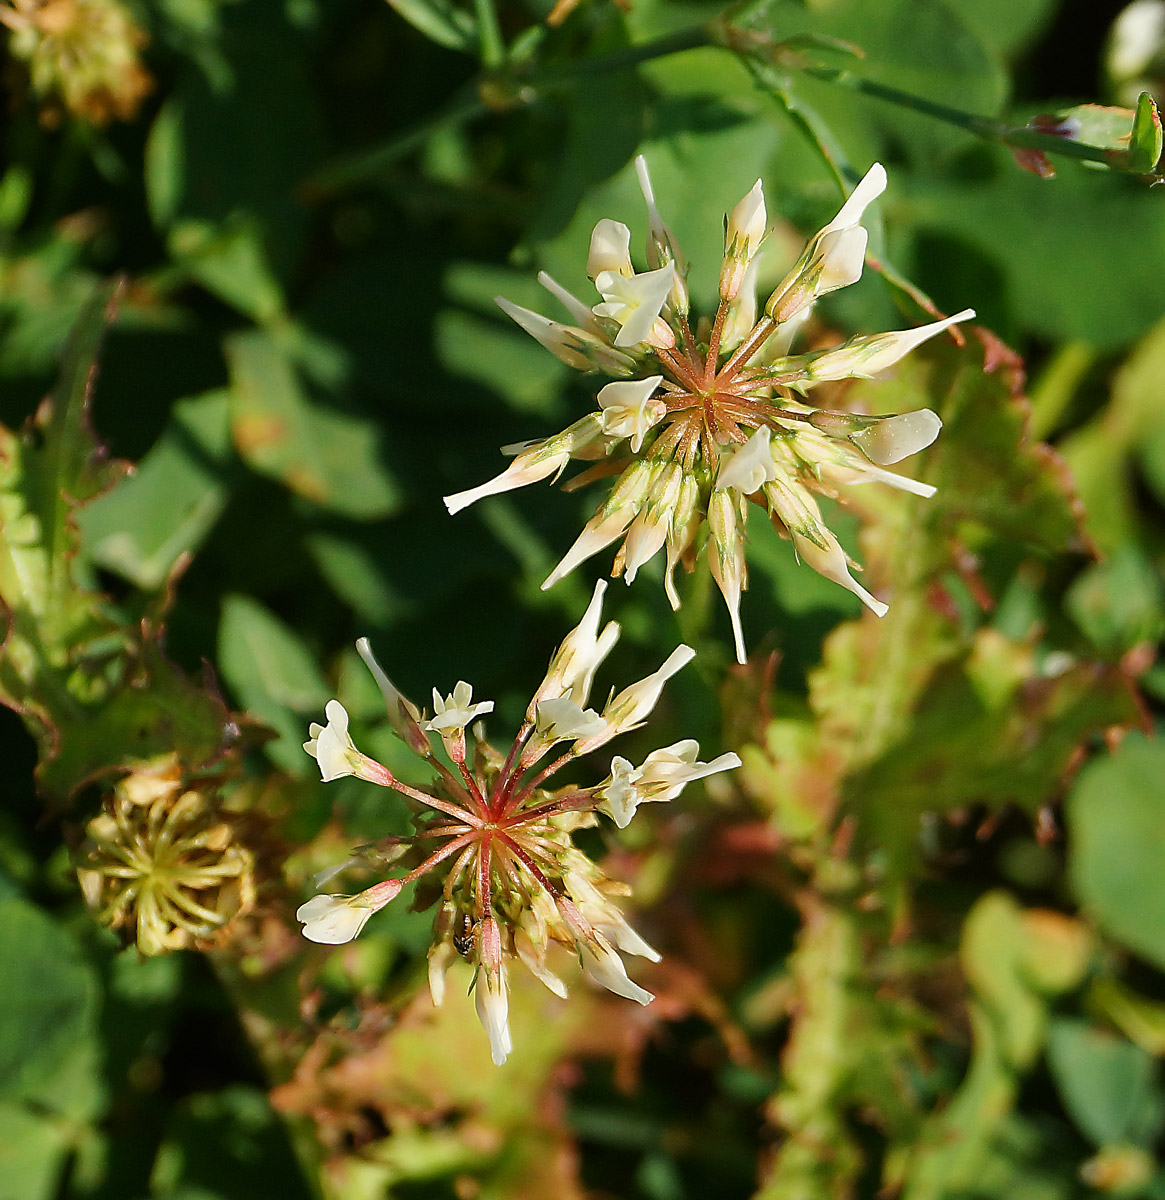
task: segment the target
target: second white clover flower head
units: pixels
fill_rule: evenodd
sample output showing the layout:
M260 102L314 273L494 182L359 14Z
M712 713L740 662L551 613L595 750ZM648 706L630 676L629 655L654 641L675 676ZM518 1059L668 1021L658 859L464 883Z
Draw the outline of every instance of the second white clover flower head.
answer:
M644 1005L653 995L629 978L619 953L657 960L659 954L630 927L609 896L618 889L572 841L572 830L594 825L602 812L624 827L640 803L673 799L687 782L739 764L733 753L701 764L696 743L688 740L649 754L641 769L624 771L617 758L607 783L588 787L552 786L550 778L573 761L642 723L657 703L665 682L692 659L690 647L679 646L656 671L612 696L600 712L584 707L595 670L619 638L616 623L601 624L601 602L606 585L600 580L582 619L557 649L509 751L502 755L485 741L479 724L469 736L467 727L493 704L473 701L470 685L461 680L447 697L434 690L435 715L429 719L391 684L363 639L358 650L380 686L394 730L429 766L433 779L424 789L407 784L353 746L346 713L336 700L328 705L329 726L315 726L307 747L331 778L353 773L405 795L414 814L414 836L393 839L394 875L353 896L318 895L296 911L307 939L336 946L356 938L371 915L395 898L407 885L440 868L443 884L427 893L439 895L428 965L430 989L435 1005L444 999L446 970L460 957L472 965L474 1002L495 1063L502 1065L512 1050L508 1007L509 969L519 961L556 996L566 996L565 983L546 962L555 943L571 948L588 976L619 995ZM634 792L620 799L615 781L625 775ZM448 758L436 754L433 734L439 735Z
M738 661L746 655L739 605L748 582L745 543L749 504L764 508L778 533L792 542L800 560L853 592L876 614L886 605L855 580L849 560L826 528L815 494L838 497L838 487L875 482L927 497L935 488L882 468L929 446L942 425L929 409L878 418L814 407L804 399L823 383L878 374L926 340L975 315L970 309L913 329L853 338L833 349L791 354L790 344L819 298L860 278L866 260L868 211L887 186L886 170L874 163L831 219L810 238L800 256L762 306L756 293L757 263L769 220L759 180L727 215L717 310L710 321L690 315L686 260L661 216L645 160L634 164L648 212L647 271L637 273L630 254L631 232L621 221L601 220L592 238L586 271L600 291L601 302L590 307L545 276L543 282L565 307L575 325L559 325L504 303L505 310L556 354L581 370L598 370L618 381L599 388L595 412L554 436L524 448L511 466L490 482L445 498L451 512L489 495L559 474L569 460L600 461L585 477L614 476L610 491L543 584L549 588L592 555L617 542L612 574L630 583L659 552L665 552L664 587L672 607L680 607L674 568L691 571L706 563L729 611Z

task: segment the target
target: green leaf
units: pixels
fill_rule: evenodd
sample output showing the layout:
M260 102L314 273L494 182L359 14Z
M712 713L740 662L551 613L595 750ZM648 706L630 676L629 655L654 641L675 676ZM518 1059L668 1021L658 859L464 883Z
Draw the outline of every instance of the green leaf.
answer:
M1142 92L1139 97L1132 126L1128 152L1128 169L1134 173L1147 174L1153 171L1161 158L1163 147L1163 135L1161 115L1150 93Z
M20 899L0 899L0 1010L5 1014L0 1026L0 1095L9 1098L22 1097L40 1086L74 1054L92 1031L96 1006L96 983L92 971L71 938L38 908Z
M310 1200L314 1193L303 1177L287 1133L261 1090L238 1085L189 1097L175 1113L158 1154L151 1182L152 1195L189 1197L228 1197L245 1195L256 1200Z
M1 1194L8 1200L54 1200L59 1196L65 1165L71 1149L68 1129L58 1121L15 1104L0 1101L0 1166Z
M478 41L476 24L471 14L449 0L389 0L390 6L416 29L436 43L450 49L471 53L476 50Z
M163 585L180 559L195 552L221 515L228 498L226 474L232 455L229 424L229 397L224 390L177 403L166 431L130 476L85 507L77 518L86 553L97 563L124 576L143 589L154 590Z
M1103 561L1090 566L1074 583L1065 598L1066 609L1095 646L1104 653L1114 657L1137 645L1156 643L1165 633L1165 592L1159 575L1141 547L1130 540L1120 545Z
M258 472L281 481L287 488L324 508L361 520L386 516L398 506L399 494L379 456L379 431L371 420L321 407L307 398L291 362L272 337L258 330L231 335L224 344L231 375L230 412L232 435L240 456Z
M174 225L169 238L171 255L181 271L200 283L212 294L258 323L270 322L284 312L285 302L281 287L270 266L260 233L254 224L235 221L218 226L206 221L185 220Z
M1054 186L1025 172L1015 173L1012 162L1000 159L992 173L971 181L916 177L910 196L910 212L916 227L974 250L1006 283L1006 308L991 315L993 325L1012 337L1033 334L1053 340L1074 339L1105 349L1118 348L1147 332L1165 310L1165 226L1160 220L1160 195L1113 171L1091 171L1062 160ZM948 260L929 242L930 256L914 265L899 258L926 290L946 301Z
M332 692L297 633L260 604L247 596L235 595L224 600L218 646L218 661L224 677L243 705L280 734L280 740L267 747L270 754L280 766L296 774L308 774L311 763L301 748L307 736L307 715L318 721Z
M1066 812L1069 829L1069 873L1082 907L1095 919L1101 930L1160 967L1165 967L1165 877L1161 869L1161 846L1165 844L1165 807L1161 805L1160 781L1165 775L1165 744L1134 733L1127 736L1113 754L1089 764L1081 773L1067 801Z
M1058 1019L1051 1024L1048 1037L1048 1062L1064 1104L1080 1130L1098 1146L1137 1141L1154 1131L1149 1127L1160 1110L1155 1059L1134 1044L1080 1019Z

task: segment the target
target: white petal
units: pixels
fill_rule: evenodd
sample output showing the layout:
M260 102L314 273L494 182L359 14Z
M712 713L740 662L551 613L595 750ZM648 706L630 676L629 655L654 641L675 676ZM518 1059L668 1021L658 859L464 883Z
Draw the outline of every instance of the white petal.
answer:
M299 907L295 918L304 924L302 932L307 939L320 944L341 944L354 940L375 910L371 907L358 907L350 904L351 897L332 895L317 895Z
M856 225L861 219L867 206L885 191L887 179L884 167L879 163L875 163L858 184L834 219L823 229L821 233L842 229Z
M931 445L937 437L942 427L941 419L928 408L889 417L850 435L850 439L874 463L880 466L891 465Z
M609 272L628 277L634 272L630 257L630 230L624 223L604 218L597 223L592 233L587 263L587 276L595 281L601 273Z
M726 459L719 472L715 486L719 488L735 488L746 495L756 492L766 483L775 478L777 473L771 450L771 428L762 424L748 440Z
M790 531L798 554L805 563L824 577L836 582L859 597L865 605L879 617L885 616L889 606L878 600L853 578L844 553L836 539L827 529L821 528L828 547L823 549L811 540L799 534L795 529Z
M512 1048L508 1019L508 996L504 964L494 979L484 968L479 972L474 989L475 1007L480 1021L490 1041L492 1061L499 1066L504 1064Z
M578 942L580 956L584 970L592 980L618 995L644 1005L654 1000L654 995L633 982L627 975L624 965L618 954L601 934L595 934L595 946L588 941Z

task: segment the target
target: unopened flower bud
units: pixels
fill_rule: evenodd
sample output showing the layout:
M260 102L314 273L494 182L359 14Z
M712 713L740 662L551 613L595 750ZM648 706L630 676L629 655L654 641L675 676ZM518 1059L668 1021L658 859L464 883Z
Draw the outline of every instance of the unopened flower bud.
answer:
M499 296L494 298L499 307L537 341L568 366L584 372L599 370L618 377L625 377L634 373L635 358L614 348L600 335L585 329L555 321L515 304Z
M839 584L857 596L876 616L883 617L888 610L888 606L871 595L852 575L847 557L831 531L823 526L818 530L826 545L821 545L800 533L795 529L790 529L796 551L804 563L823 576Z
M767 218L761 182L759 178L751 190L734 208L726 219L725 246L719 283L719 294L724 301L733 301L740 291L748 267L765 234Z
M708 556L711 572L721 592L730 615L737 661L742 664L747 661L739 612L742 592L747 586L747 578L742 527L743 523L738 494L719 486L713 489L709 503L708 516L710 531L708 543Z
M655 465L644 461L636 461L627 469L597 513L587 523L578 539L541 586L546 590L585 560L622 535L645 503L655 474Z
M601 414L593 412L554 437L537 442L518 453L508 468L493 479L476 487L443 497L444 502L450 514L454 514L482 498L521 487L559 473L573 455L577 455L592 443L603 438Z

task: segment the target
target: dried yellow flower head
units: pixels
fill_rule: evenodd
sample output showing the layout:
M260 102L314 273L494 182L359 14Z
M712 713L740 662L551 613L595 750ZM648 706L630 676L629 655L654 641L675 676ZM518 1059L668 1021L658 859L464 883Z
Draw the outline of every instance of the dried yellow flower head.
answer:
M235 816L223 809L213 784L191 787L175 755L167 756L139 765L116 784L103 812L89 822L78 862L78 874L83 893L103 923L132 937L143 954L152 955L195 946L212 940L235 917L249 910L254 904L254 860L251 851L240 843Z
M154 85L138 54L148 37L118 0L1 0L0 19L10 29L9 48L13 57L26 64L31 91L42 104L42 119L49 124L59 124L62 110L97 125L132 118Z

